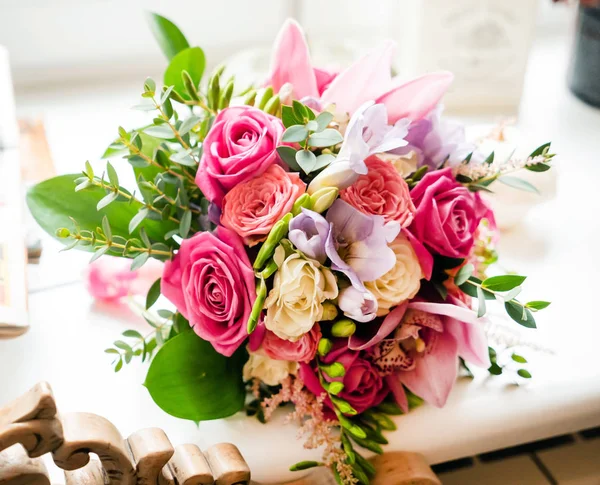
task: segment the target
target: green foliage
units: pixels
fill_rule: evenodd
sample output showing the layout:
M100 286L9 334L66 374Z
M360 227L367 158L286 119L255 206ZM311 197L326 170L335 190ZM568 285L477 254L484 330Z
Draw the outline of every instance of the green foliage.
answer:
M80 230L94 232L97 228L102 226L102 221L105 215L110 223L113 237L119 236L125 239L140 237L140 230L142 226L151 240L163 241L165 232L168 228L165 224L150 220L146 220L130 234L129 229L129 222L143 206L141 202L134 199L122 201L116 197L108 203L102 203L99 211L97 208L99 203L107 197L107 189L94 185L87 186L75 193L76 182L80 177L74 174L51 178L32 187L27 194L27 203L32 214L39 225L49 234L65 242L70 241L58 237L56 233L57 229L66 228L72 233L76 230L76 222ZM87 245L81 245L82 250L92 251L94 247Z
M185 99L193 99L195 92L191 88L197 89L200 83L205 67L205 56L203 50L199 47L191 47L177 53L171 60L164 74L164 82L165 86L173 86L178 95ZM189 79L186 83L186 77Z
M148 23L153 34L165 56L170 60L181 51L189 47L188 41L178 27L168 19L157 14L149 12L147 16Z
M505 185L521 190L532 193L539 194L539 190L533 185L529 182L523 179L517 178L519 177L509 176L505 175L498 178L497 180Z
M247 357L242 349L231 357L226 357L216 352L210 344L199 337L191 330L178 335L166 343L158 352L152 361L146 380L145 385L156 404L167 413L180 418L192 420L196 422L230 416L243 408L246 394L241 375L242 367Z

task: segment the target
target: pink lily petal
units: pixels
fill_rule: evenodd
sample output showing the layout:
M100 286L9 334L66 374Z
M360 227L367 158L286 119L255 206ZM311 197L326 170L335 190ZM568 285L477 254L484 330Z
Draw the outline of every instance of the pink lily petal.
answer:
M386 106L388 113L388 123L393 124L400 119L405 118L415 121L425 117L440 101L448 89L452 82L454 77L452 73L444 71L434 73L426 74L417 78L413 79L398 86L381 95L376 99L376 103L381 103Z
M412 392L436 407L444 406L456 380L458 371L458 363L457 344L453 336L445 332L440 334L435 346L430 353L425 353L419 359L413 370L398 373L399 380Z
M276 93L285 83L292 83L294 98L299 99L306 96L319 97L316 75L311 64L308 46L302 29L296 21L288 19L284 24L276 39L271 66L271 72L265 84L271 86Z
M334 103L338 112L352 113L365 102L376 98L391 87L391 65L395 47L394 42L386 42L382 47L367 54L340 73L331 83L322 96L323 105Z
M371 347L380 342L392 332L399 324L402 319L407 308L407 302L404 302L392 310L379 325L375 323L359 326L360 331L351 336L349 339L348 347L352 350L363 350Z
M316 79L317 86L319 94L322 94L336 77L339 73L320 68L315 67L314 72Z
M407 237L418 259L425 279L430 280L432 275L433 267L433 257L430 252L426 249L422 243L416 239L412 233L407 229L403 229L403 232Z
M461 303L459 304L457 299L452 299L452 303L436 303L421 301L413 301L409 303L408 308L422 311L433 314L445 316L473 325L481 325L484 320L478 319L474 311L468 308Z
M488 368L491 364L489 358L488 343L483 324L486 319L478 319L474 324L460 319L448 318L445 324L445 330L451 333L454 337L458 346L458 354L468 362L483 368ZM469 310L463 302L456 298L450 296L449 301L458 307Z
M409 413L409 406L407 396L404 387L400 381L397 375L392 374L385 377L386 384L391 391L398 405L404 413Z

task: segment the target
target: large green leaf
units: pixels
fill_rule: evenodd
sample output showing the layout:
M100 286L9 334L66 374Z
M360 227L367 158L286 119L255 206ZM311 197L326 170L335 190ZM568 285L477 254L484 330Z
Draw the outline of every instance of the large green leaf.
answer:
M179 52L171 61L164 74L164 86L174 86L174 90L182 97L189 99L182 77L182 73L184 70L188 72L196 88L198 87L205 68L205 56L203 50L199 47L192 47Z
M158 351L151 364L144 384L157 405L167 413L176 417L192 420L196 422L223 418L234 414L243 408L245 398L245 390L242 379L242 367L246 357L245 351L241 349L229 358L217 353L211 345L199 337L192 331L187 331L170 340Z
M181 51L189 47L188 41L178 27L168 19L157 14L149 12L147 17L150 28L154 36L166 57L170 60Z
M128 229L130 220L143 205L137 201L131 203L127 202L115 201L100 211L96 209L97 204L106 194L104 190L98 187L91 187L76 193L74 180L82 174L69 174L55 177L42 182L32 187L27 194L27 203L34 218L43 229L54 237L56 229L65 227L72 231L75 227L69 217L75 219L83 230L91 231L102 226L102 219L105 214L110 223L113 236L118 235L126 238L135 237L139 238L139 231L143 226L151 240L164 242L164 234L177 226L168 222L156 221L145 219L131 235ZM91 252L91 246L76 246ZM62 242L69 243L70 239L58 239Z

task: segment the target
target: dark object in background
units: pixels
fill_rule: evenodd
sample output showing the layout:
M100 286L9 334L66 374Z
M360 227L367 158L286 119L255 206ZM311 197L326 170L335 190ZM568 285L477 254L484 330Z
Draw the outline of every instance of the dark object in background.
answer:
M600 2L581 3L577 18L576 35L572 57L569 78L569 87L576 96L585 102L594 106L600 107Z

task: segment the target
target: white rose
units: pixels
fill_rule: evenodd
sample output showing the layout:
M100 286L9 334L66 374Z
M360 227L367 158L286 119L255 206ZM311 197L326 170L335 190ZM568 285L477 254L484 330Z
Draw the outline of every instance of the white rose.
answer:
M261 351L256 352L249 352L249 358L243 369L243 377L245 381L256 378L270 386L275 386L279 384L290 375L296 375L299 365L295 362L272 359Z
M315 322L320 321L323 316L323 301L337 298L338 290L336 279L331 270L310 259L306 259L297 252L293 252L286 257L285 249L281 245L275 250L274 260L279 269L275 274L273 286L265 302L266 313L265 326L279 337L288 340L295 341L311 330Z
M366 288L374 295L377 300L378 306L377 315L382 316L388 314L390 309L406 300L414 297L420 289L420 281L423 276L421 268L417 257L408 239L401 233L390 245L396 256L396 263L393 268L377 280L365 283Z

